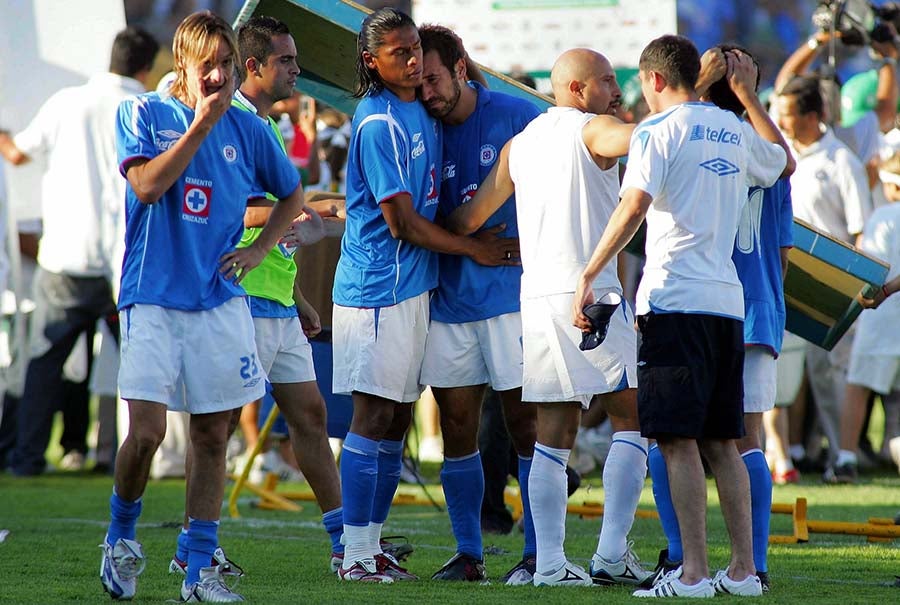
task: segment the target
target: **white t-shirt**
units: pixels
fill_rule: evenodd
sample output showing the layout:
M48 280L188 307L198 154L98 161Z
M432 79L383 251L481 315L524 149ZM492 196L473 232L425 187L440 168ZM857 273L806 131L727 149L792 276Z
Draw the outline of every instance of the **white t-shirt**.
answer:
M81 276L111 276L115 245L124 235L124 203L126 182L119 173L115 144L116 114L120 100L143 92L143 86L135 80L109 73L94 75L85 85L62 89L48 99L25 130L15 136L15 145L27 155L46 159L46 168L42 181L43 232L38 258L39 265L52 272Z
M515 185L516 203L522 265L521 295L523 299L572 292L598 243L613 211L618 202L618 164L607 170L601 170L594 161L584 142L582 131L586 123L596 115L567 107L553 107L533 120L524 130L513 138L509 155L510 175ZM594 282L594 289L612 289L621 292L614 260L608 264Z
M830 129L826 129L821 139L801 151L792 148L798 164L791 178L792 198L794 216L849 244L854 244L854 235L862 232L867 218L871 212L872 203L865 170L860 161L845 144L838 140Z
M864 165L875 159L877 160L882 137L877 114L873 111L868 111L861 116L859 120L849 127L835 126L834 132L838 139L848 146L862 163Z
M864 310L858 319L854 345L854 351L862 346L861 352L872 355L900 356L900 338L891 337L891 328L900 325L900 295L887 298L877 309ZM900 203L895 202L876 209L867 222L863 233L862 250L892 265L885 280L890 280L900 274Z
M743 291L732 261L732 254L741 212L751 185L772 186L784 169L786 158L783 148L762 139L751 127L733 114L707 103L689 102L677 105L646 119L637 127L632 136L627 170L621 187L622 195L630 188L640 189L654 198L647 214L646 262L636 301L637 313L662 312L682 312L710 314L743 319Z

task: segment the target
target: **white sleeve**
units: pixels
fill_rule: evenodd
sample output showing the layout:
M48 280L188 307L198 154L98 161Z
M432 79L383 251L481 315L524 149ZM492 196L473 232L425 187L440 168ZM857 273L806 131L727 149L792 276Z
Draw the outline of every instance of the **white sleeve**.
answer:
M663 188L668 170L668 144L664 136L665 130L659 128L639 127L634 131L631 139L626 170L620 189L620 196L632 187L637 188L649 194L652 198L656 199Z
M747 184L751 186L770 187L776 182L784 170L787 160L786 153L781 146L767 141L760 137L749 122L742 122L743 135L748 144Z
M59 92L49 98L42 106L26 128L14 136L14 143L23 153L29 156L38 156L46 154L52 146L52 136L56 129L57 121L63 117L64 111L57 110Z

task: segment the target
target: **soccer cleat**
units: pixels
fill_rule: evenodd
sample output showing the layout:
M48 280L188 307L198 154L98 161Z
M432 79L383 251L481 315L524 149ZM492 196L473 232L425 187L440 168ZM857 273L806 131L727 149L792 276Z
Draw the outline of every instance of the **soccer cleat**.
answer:
M331 552L330 567L332 573L336 574L341 566L344 558L344 553Z
M370 557L355 561L351 567L346 569L341 566L338 570L338 576L341 580L377 583L393 583L393 578L380 571L374 558Z
M695 598L711 598L715 596L716 592L709 578L704 578L694 585L687 585L681 582L682 569L680 565L676 570L670 571L651 588L638 590L632 593L634 597L649 598L688 597Z
M533 584L533 578L536 571L536 557L532 555L524 558L504 575L501 580L504 584L512 586L517 585L529 585Z
M623 556L617 561L608 561L595 552L590 563L590 573L593 583L601 585L626 584L647 587L651 586L655 573L642 568L639 558L633 551L633 542L629 542Z
M772 472L772 482L778 485L784 485L794 483L798 483L800 480L800 473L795 467L782 472Z
M394 535L396 536L386 536L380 539L380 547L383 553L387 554L393 557L396 561L401 562L406 560L414 551L414 547L409 542L405 536Z
M463 553L456 553L432 576L432 580L455 581L484 582L487 580L485 568L483 561L475 558Z
M418 577L399 565L397 561L392 556L385 553L378 553L374 557L378 571L390 577L394 580L407 581L418 580Z
M221 565L200 568L200 580L190 587L183 583L181 589L181 598L183 602L203 602L216 603L243 602L244 598L230 589L223 580Z
M666 574L677 569L681 566L682 561L669 559L669 550L668 548L660 550L657 563L651 581L651 586L662 580Z
M712 581L712 585L716 593L727 595L742 596L761 596L763 592L762 584L760 578L755 574L748 575L743 581L735 581L727 576L728 568L718 571Z
M217 547L212 556L211 564L219 566L221 575L228 578L228 585L233 590L237 585L238 581L244 574L242 568L232 561L228 559L221 547ZM173 573L183 575L187 574L187 562L180 559L175 555L170 562L168 570L171 575Z
M770 582L769 577L767 572L761 571L757 571L756 574L760 581L763 593L769 592L770 588Z
M136 579L144 569L146 562L141 544L133 540L120 538L113 547L105 541L99 546L103 551L100 570L100 578L104 589L114 600L129 600L134 597L136 588Z
M568 561L564 565L556 572L549 574L542 574L538 572L534 573L533 582L534 586L594 586L590 575L583 568Z
M822 481L828 484L856 484L858 474L856 465L851 463L846 463L842 465L833 465L828 467L823 474Z

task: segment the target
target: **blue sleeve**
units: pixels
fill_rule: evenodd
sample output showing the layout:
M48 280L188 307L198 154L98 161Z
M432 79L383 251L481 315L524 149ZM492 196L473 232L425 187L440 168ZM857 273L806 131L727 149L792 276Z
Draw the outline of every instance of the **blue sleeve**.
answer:
M379 204L401 193L413 194L413 188L409 180L408 167L405 160L410 154L405 134L398 124L389 122L390 117L386 115L384 119L377 117L362 124L356 132L360 165L360 174L372 196ZM443 144L439 140L438 147Z
M153 139L149 104L144 97L136 97L122 101L119 106L117 114L116 133L116 146L120 172L124 177L127 164L132 160L138 158L152 159L158 155L158 151Z
M300 175L296 168L289 160L283 148L268 125L255 118L248 121L254 129L252 140L254 144L255 176L256 185L251 193L251 198L265 197L266 192L271 193L276 199L283 199L289 196L297 187L300 183Z
M781 180L783 185L782 192L782 198L780 207L779 228L780 231L779 236L780 247L793 247L793 216L792 207L791 186L789 180L786 178Z

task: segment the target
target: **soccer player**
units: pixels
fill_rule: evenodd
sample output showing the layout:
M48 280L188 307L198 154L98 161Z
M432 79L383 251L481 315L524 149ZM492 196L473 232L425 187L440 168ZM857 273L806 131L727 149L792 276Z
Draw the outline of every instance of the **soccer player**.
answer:
M292 445L301 469L316 497L323 514L323 523L331 538L333 558L339 559L341 553L342 517L339 475L328 443L325 403L316 383L311 347L304 332L318 328L318 314L306 301L295 281L297 269L294 259L296 248L282 242L271 250L257 268L246 276L242 284L247 293L253 323L259 363L272 385L274 397L287 422ZM238 30L237 37L245 75L232 103L235 107L258 115L263 123L268 125L283 148L284 144L277 123L269 115L273 103L291 96L300 69L297 64L297 51L293 37L285 24L271 17L255 16ZM262 226L271 212L272 202L255 200L245 215L245 222ZM179 538L178 549L169 566L170 572L183 573L186 567L186 525ZM261 235L261 227L245 228L239 247L249 246ZM232 418L233 426L239 418Z
M647 223L647 260L637 296L638 325L643 335L638 364L638 402L642 435L657 440L668 467L671 492L682 535L684 563L650 589L635 591L637 597L712 596L718 591L754 596L763 593L752 558L749 482L734 441L743 436L742 381L743 359L743 292L731 258L740 217L749 185L770 186L791 171L784 143L755 94L755 74L747 57L728 56L728 77L753 126L712 105L697 102L695 86L700 68L700 56L687 38L669 35L655 39L642 51L639 67L642 91L654 116L643 121L632 136L627 170L621 188L622 198L579 281L572 311L575 325L587 330L591 326L581 309L595 299L590 285L634 235L646 215ZM731 538L732 556L728 568L710 581L706 551L706 488L701 452L716 478L723 514ZM760 138L754 127L781 145Z
M781 178L770 188L751 187L741 214L732 259L743 287L745 312L744 331L745 353L743 371L745 436L736 442L748 474L751 498L752 538L754 564L764 592L769 589L767 554L772 493L772 479L760 442L763 413L774 408L776 395L776 357L781 349L785 319L783 276L787 268L788 252L793 242L793 219L789 180ZM706 52L700 62L714 65L714 69L700 71L711 75L698 81L697 91L701 98L741 117L745 109L726 79L727 68L726 55L737 50L753 62L758 88L759 74L755 59L745 51L730 45L721 45ZM680 533L670 494L665 460L658 448L652 447L649 456L654 495L669 545L666 554L670 567L679 565L682 559Z
M119 301L122 345L119 390L129 404L130 430L117 456L109 528L102 547L101 583L115 600L134 597L137 576L144 568L144 554L134 535L152 457L164 435L166 408L189 411L193 458L186 500L188 519L186 577L180 592L184 601L242 602L243 598L225 587L217 566L210 566L218 542L217 531L224 487L226 442L232 410L263 395L266 376L259 364L253 333L253 323L239 281L264 258L304 207L299 176L259 117L231 106L235 79L235 61L239 54L232 30L222 19L207 11L189 15L177 28L173 45L176 76L168 94L148 93L121 103L117 124L117 145L121 171L128 181L126 204L126 245ZM238 250L247 200L261 188L280 199L258 240ZM322 221L316 216L305 215L308 221Z
M535 437L535 405L522 403L521 317L519 311L519 286L522 272L519 266L485 267L463 256L440 254L438 285L431 298L431 317L420 381L431 386L439 408L445 452L441 478L458 552L433 575L433 579L479 581L485 580L480 518L485 479L477 443L482 399L488 382L503 401L505 419L519 457L518 474L524 508L525 542L522 561L503 577L507 584L530 584L534 573L535 541L527 488ZM471 198L498 158L498 150L540 113L533 102L489 90L475 82L468 82L465 51L459 38L446 27L431 25L420 27L424 70L420 98L430 114L443 122L443 163L439 210L445 216ZM518 230L513 196L487 220L485 227L504 229L504 235L516 237Z
M558 107L549 109L503 147L499 159L472 201L458 208L447 221L451 228L463 234L477 228L515 191L522 261L521 306L524 357L523 400L537 403L537 440L528 485L537 545L535 585L590 586L593 582L641 584L652 575L641 568L627 541L646 472L647 443L638 432L636 404L636 336L631 309L625 304L614 261L594 283L597 298L612 296L623 302L613 315L605 342L589 351L578 350L583 335L570 324L573 288L616 205L619 180L617 158L626 152L633 127L613 117L621 105L621 94L612 67L606 57L585 48L564 52L554 65L550 78ZM597 551L592 558L590 574L567 560L563 549L567 493L565 469L583 410L597 394L601 403L609 412L616 432L604 471L605 511Z
M356 96L361 98L353 119L347 172L346 227L334 282L334 369L333 392L352 394L354 412L341 457L344 522L345 554L338 576L345 580L388 583L396 579L416 579L380 550L379 540L399 479L404 436L411 420L413 403L421 393L419 377L428 325L428 292L437 285L437 258L432 251L470 256L482 264L515 264L516 241L489 235L487 240L452 235L432 222L437 210L441 163L441 126L416 99L416 89L422 82L422 51L417 27L409 15L388 7L372 13L363 21L358 39Z

